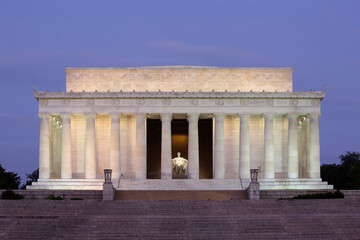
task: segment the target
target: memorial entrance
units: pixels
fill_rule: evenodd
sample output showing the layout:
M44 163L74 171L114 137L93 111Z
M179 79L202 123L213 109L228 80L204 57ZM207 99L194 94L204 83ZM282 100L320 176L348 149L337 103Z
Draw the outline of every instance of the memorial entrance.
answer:
M173 161L172 164L172 179L188 179L188 123L187 119L173 119L171 122L171 153ZM161 179L161 120L148 118L146 123L147 129L147 179ZM199 179L212 179L212 170L213 134L212 136L213 123L212 119L200 119L198 123L199 133Z

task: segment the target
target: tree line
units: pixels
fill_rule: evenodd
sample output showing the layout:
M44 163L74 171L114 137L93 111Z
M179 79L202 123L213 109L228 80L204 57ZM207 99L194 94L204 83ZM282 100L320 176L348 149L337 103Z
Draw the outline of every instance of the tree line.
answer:
M27 185L31 185L32 182L36 182L39 177L39 169L37 169L33 172L29 174L26 174L27 178L27 179L26 183L20 186L21 182L21 178L22 177L18 176L18 173L10 172L6 171L0 164L0 189L25 189Z

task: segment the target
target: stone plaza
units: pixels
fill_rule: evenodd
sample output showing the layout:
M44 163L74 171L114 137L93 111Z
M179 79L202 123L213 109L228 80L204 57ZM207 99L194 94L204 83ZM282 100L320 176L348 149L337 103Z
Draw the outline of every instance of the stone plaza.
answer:
M320 178L320 155L319 118L321 114L321 102L326 93L317 91L301 92L293 92L293 70L289 68L234 68L179 66L162 66L156 67L121 68L66 68L66 92L34 92L39 104L40 130L39 170L39 180L31 185L27 189L101 190L104 180L104 169L112 169L112 183L117 190L244 190L250 185L250 169L258 169L260 190L302 190L333 189Z

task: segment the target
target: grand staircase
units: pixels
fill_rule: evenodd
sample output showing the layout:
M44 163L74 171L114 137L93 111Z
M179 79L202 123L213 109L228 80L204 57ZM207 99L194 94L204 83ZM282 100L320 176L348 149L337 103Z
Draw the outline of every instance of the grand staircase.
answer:
M360 199L330 199L328 200L268 200L250 201L228 200L224 201L210 200L162 200L150 201L141 200L133 201L65 200L61 201L41 200L0 200L0 239L327 239L360 239Z

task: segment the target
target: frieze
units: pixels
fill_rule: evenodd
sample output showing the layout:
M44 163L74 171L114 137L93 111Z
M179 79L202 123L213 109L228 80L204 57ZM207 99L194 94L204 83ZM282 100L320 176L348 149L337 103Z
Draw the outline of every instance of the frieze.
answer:
M195 106L198 105L198 99L190 99L189 101L191 105Z
M289 100L283 99L278 99L280 100L275 100L275 103L273 103L277 106L287 106L289 104Z
M298 104L298 100L296 99L292 99L289 101L291 107L292 106L297 106Z
M70 101L71 105L85 105L86 103L85 99L71 99Z
M96 105L111 105L112 101L111 99L97 99L96 101Z
M215 105L224 105L224 100L222 99L216 99L215 101Z
M169 99L162 99L161 103L163 104L161 105L168 105L166 106L171 105L171 100Z
M95 105L95 99L87 99L86 101L86 105L91 106Z
M312 107L313 106L319 106L320 104L320 100L318 99L315 99L311 100Z
M143 99L136 99L135 103L136 101L136 105L137 105L141 106L145 104L145 100Z
M266 100L267 107L268 106L273 106L274 104L274 100L273 99L270 99Z
M249 104L249 100L247 99L240 99L240 105L243 106L247 106Z
M62 99L61 102L62 105L66 106L70 105L70 100L68 99Z
M49 102L48 99L40 99L39 101L39 105L42 106L47 106Z
M120 100L118 99L113 99L112 102L113 107L114 106L118 106L120 104Z

